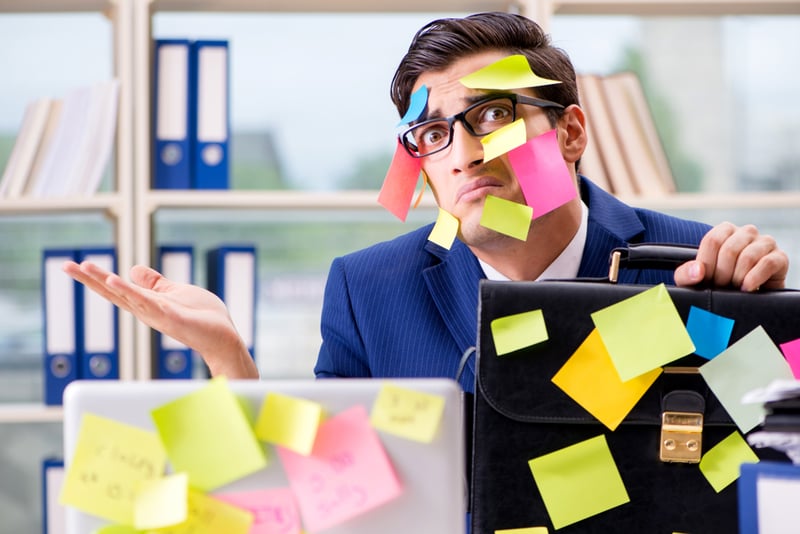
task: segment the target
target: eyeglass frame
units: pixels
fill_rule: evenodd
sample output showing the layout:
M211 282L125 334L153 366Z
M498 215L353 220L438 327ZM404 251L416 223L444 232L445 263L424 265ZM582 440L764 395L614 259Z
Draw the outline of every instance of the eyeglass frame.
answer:
M514 93L496 93L488 96L471 104L460 112L448 117L428 119L410 126L397 135L399 140L409 155L414 158L420 159L441 152L452 145L454 133L454 125L456 121L460 122L467 132L474 137L483 137L493 132L477 133L466 119L466 115L474 109L494 100L507 99L512 101L512 114L511 123L517 119L517 104L523 104L535 106L541 108L550 108L565 109L564 105L551 101ZM410 147L407 137L413 130L432 123L445 121L448 126L448 142L443 146L425 154L419 154Z

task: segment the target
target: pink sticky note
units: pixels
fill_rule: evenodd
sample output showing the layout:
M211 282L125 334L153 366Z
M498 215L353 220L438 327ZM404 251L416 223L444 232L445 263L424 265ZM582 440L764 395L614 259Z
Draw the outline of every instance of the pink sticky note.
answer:
M790 366L792 373L795 378L800 379L800 338L779 345L783 354Z
M288 479L297 499L305 528L312 533L336 525L385 503L399 496L402 488L378 435L370 425L367 411L364 406L356 405L320 424L312 455L303 456L281 447L276 447Z
M399 219L405 221L421 169L421 163L420 159L412 157L405 149L398 138L396 150L378 197L378 202Z
M291 489L287 487L215 494L215 498L251 512L255 519L248 534L302 534L302 529L296 503Z
M508 152L509 161L516 175L528 205L533 209L533 217L537 218L572 200L577 194L576 185L566 165L558 145L556 130L553 129L530 140L523 145Z

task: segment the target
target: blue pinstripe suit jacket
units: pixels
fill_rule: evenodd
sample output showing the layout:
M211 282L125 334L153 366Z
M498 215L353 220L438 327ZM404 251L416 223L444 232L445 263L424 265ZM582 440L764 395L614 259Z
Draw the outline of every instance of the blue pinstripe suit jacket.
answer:
M392 240L334 259L330 270L325 292L321 321L322 344L314 372L319 377L455 377L462 354L475 344L477 333L478 282L484 275L477 259L467 246L457 239L449 251L426 240L433 226L429 225ZM626 205L585 179L581 177L581 195L589 210L587 239L578 277L607 277L609 254L613 248L640 242L697 244L710 227L704 224ZM620 283L673 283L672 272L656 270L627 271L621 270ZM472 391L474 384L474 357L459 379L465 391Z

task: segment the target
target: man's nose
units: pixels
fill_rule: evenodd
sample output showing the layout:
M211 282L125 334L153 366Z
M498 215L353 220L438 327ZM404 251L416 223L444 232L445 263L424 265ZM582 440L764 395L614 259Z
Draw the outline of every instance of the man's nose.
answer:
M451 149L452 171L457 172L466 170L478 164L482 163L484 154L483 147L480 138L471 134L459 120L453 126L453 137L451 141Z

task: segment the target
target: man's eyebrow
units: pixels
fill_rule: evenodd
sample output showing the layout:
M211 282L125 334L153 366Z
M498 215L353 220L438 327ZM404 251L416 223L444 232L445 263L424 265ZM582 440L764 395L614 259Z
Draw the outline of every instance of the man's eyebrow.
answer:
M506 96L514 93L511 91L504 91L496 90L494 91L487 91L487 92L465 97L463 100L465 101L464 109L476 103L491 97ZM439 109L429 110L426 106L426 110L417 119L410 124L415 124L434 119L444 119L445 117Z

